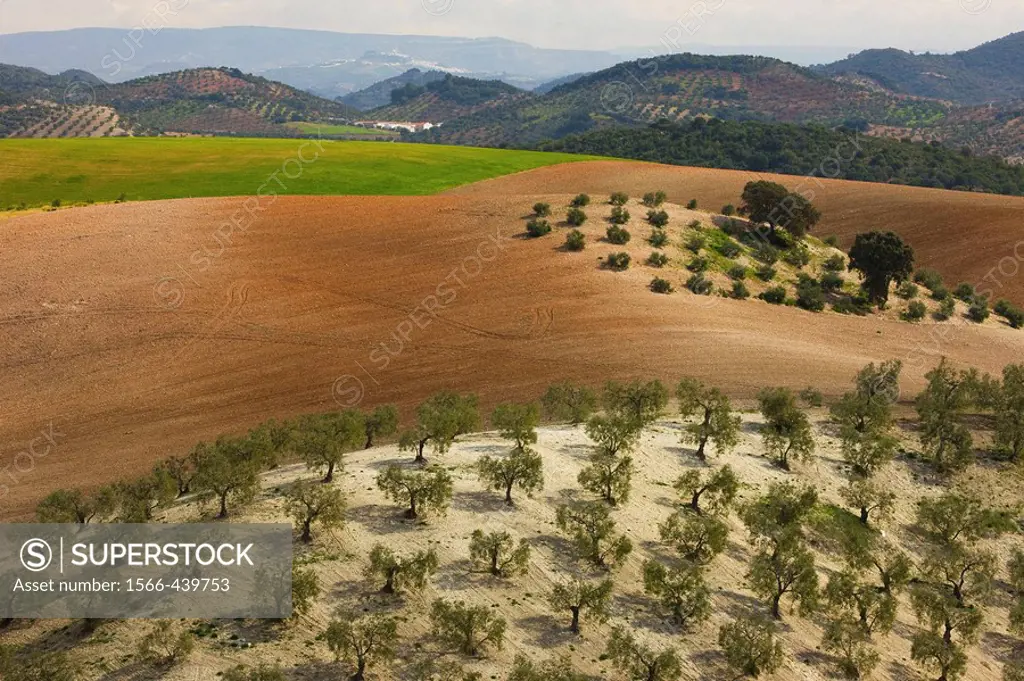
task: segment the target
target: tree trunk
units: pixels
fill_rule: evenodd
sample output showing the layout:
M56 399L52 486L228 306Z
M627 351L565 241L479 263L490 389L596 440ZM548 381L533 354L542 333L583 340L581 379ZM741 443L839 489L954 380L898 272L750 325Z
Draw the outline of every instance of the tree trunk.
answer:
M228 511L226 501L227 496L229 492L225 492L220 495L220 510L218 518L224 518L228 517Z
M773 597L771 608L771 612L774 619L778 620L782 620L780 608L780 603L782 595L781 593L776 593Z
M500 570L498 566L499 554L497 549L492 551L491 558L491 566L490 571L492 575L496 576L500 576Z
M366 662L365 657L360 655L361 656L357 656L357 668L354 674L350 677L350 681L364 681L365 675Z
M693 511L698 514L702 514L699 504L700 497L704 491L702 490L694 493L691 499L690 506Z
M301 539L304 543L311 543L311 527L312 519L308 518L303 521L303 530L302 534Z
M864 526L868 525L869 515L869 509L863 505L860 510L860 521Z
M372 431L367 431L367 436L365 444L363 449L368 449L372 448L374 443L373 440L374 436Z
M415 459L415 463L426 463L426 459L424 455L424 450L427 439L419 440L417 455Z
M574 607L570 609L572 613L571 631L575 634L580 634L580 607Z
M514 505L512 497L512 489L514 485L514 481L506 484L505 503L510 506Z
M396 572L394 568L388 570L386 581L385 585L382 587L381 592L383 593L392 594L395 592L394 585L394 581Z
M410 495L410 508L405 511L405 517L409 519L414 519L418 518L417 506L416 499L415 495Z
M328 463L328 469L326 474L322 481L324 483L329 483L333 482L334 474L335 463L332 461Z

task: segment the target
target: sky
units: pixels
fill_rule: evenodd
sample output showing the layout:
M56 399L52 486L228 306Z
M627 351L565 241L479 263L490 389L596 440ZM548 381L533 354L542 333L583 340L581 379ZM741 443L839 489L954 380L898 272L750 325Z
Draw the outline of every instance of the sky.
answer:
M168 26L184 28L248 25L319 29L360 33L394 33L474 37L500 36L542 47L605 49L659 45L668 36L680 36L692 43L710 45L754 45L888 47L920 51L951 51L967 48L1024 29L1024 2L1018 0L347 0L0 0L0 33L91 27L136 27L162 12Z

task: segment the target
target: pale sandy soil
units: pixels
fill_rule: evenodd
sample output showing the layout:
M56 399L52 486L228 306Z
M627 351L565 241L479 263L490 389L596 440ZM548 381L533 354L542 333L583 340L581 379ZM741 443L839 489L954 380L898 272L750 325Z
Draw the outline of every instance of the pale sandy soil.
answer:
M235 633L256 644L249 650L236 650L203 638L191 660L161 677L170 681L208 681L230 666L266 661L292 668L289 679L338 679L344 670L332 666L329 651L317 638L335 612L386 611L401 615L400 656L395 666L373 678L395 680L412 660L443 653L430 639L426 614L433 598L444 597L491 605L509 622L505 649L480 660L461 660L488 678L502 678L516 652L540 658L563 653L580 669L604 679L624 679L600 659L611 625L625 622L651 643L676 647L685 661L684 679L725 679L716 643L718 627L738 614L766 611L744 584L751 551L743 524L732 514L729 547L708 569L715 611L709 621L685 632L674 627L642 591L641 565L646 558L670 556L659 543L657 525L671 514L678 503L670 484L683 471L700 465L689 446L679 444L680 422L666 419L647 431L634 458L638 468L630 500L613 512L619 529L631 538L636 548L623 568L613 573L615 585L611 622L603 626L584 620L581 638L568 633L565 613L552 614L545 597L556 582L577 570L596 578L603 575L577 563L554 524L555 506L568 498L581 498L575 476L584 465L591 445L579 427L549 426L541 429L537 449L544 457L545 489L529 500L520 494L516 508L505 507L500 494L483 489L472 467L481 456L501 454L510 446L492 433L465 438L438 462L452 471L456 488L450 511L420 524L409 523L375 487L375 476L388 463L408 464L410 457L390 445L352 454L336 484L349 496L348 526L330 535L320 534L311 549L296 546L323 581L324 595L312 614L284 628L244 622L218 621L221 642ZM837 493L845 481L836 440L829 436L824 411L816 410L818 457L786 474L763 458L757 415L746 413L740 447L729 455L713 457L711 465L731 464L743 483L740 502L755 499L773 480L812 484L825 502L841 503ZM399 600L377 594L361 575L367 553L378 541L402 553L434 547L442 566L425 591ZM105 624L89 643L74 648L73 655L90 668L90 679L154 679L134 662L134 645L148 627L139 621ZM527 540L534 550L528 575L507 582L469 571L468 539L475 528L507 532ZM799 618L786 604L781 633L787 656L785 668L772 678L784 681L837 679L829 656L820 651L821 620ZM900 495L894 516L878 525L888 538L913 551L920 543L909 532L917 499L943 491L919 465L900 458L880 475L885 484ZM995 681L1013 639L1006 634L1010 597L1000 581L979 644L969 649L968 680ZM910 639L919 629L905 597L894 632L877 640L883 659L873 679L920 679L909 655ZM301 465L291 465L268 474L258 503L232 519L236 522L285 521L281 490L291 480L315 477ZM982 491L990 504L1006 504L1021 499L1021 483L993 466L974 468L955 483L968 491ZM8 640L30 642L67 623L49 622L9 633ZM202 518L201 508L184 502L163 514L160 520L185 521ZM816 552L822 581L839 564L825 552ZM79 624L51 635L51 644L76 640ZM992 543L1005 556L1015 539ZM913 434L903 432L906 447L914 448Z

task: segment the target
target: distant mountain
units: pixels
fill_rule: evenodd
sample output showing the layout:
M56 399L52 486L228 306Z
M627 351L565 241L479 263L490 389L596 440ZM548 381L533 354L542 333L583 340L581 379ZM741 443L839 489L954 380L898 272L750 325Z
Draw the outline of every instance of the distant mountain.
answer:
M831 125L848 124L863 128L872 123L906 127L943 119L950 107L940 102L902 95L827 77L805 68L770 58L745 56L711 57L686 53L623 63L556 87L544 95L514 100L447 123L442 127L423 134L423 139L448 143L529 146L545 140L618 124L643 125L662 119L680 121L699 116L711 116L728 120L754 120Z
M868 50L845 59L819 68L820 72L831 75L857 74L874 80L883 86L897 92L952 101L964 104L973 104L1024 99L1024 31L982 45L973 49L952 54L914 54L894 49Z
M423 86L430 82L442 79L447 75L442 71L423 71L414 67L400 75L375 83L367 88L338 98L342 103L360 110L366 111L391 104L391 92L406 85Z
M50 75L38 69L4 64L0 64L0 90L14 95L53 94L58 97L73 83L83 83L95 86L103 84L102 80L88 72L74 69L68 70L56 75Z
M447 74L443 78L418 85L411 82L391 91L389 105L372 110L365 115L373 120L402 121L426 121L434 123L442 123L508 104L522 101L532 96L528 93L498 80L483 80L460 77Z
M0 61L38 68L51 73L73 68L85 69L107 81L118 82L141 76L201 67L231 66L328 97L342 96L412 69L449 71L458 75L498 78L530 88L550 79L571 73L605 68L620 60L610 52L544 49L500 38L476 39L418 36L351 34L322 31L252 27L225 27L206 29L183 29L165 28L155 34L146 34L144 48L138 48L126 38L125 29L80 29L0 35Z
M50 76L40 71L0 65L0 80L21 87L17 100L0 104L0 135L26 137L62 137L155 134L213 134L287 137L302 134L297 124L307 122L346 123L357 117L359 112L341 103L321 98L303 91L231 68L194 69L110 84L77 74Z
M548 81L534 88L533 91L536 94L546 94L557 87L574 82L587 75L587 73L575 73Z

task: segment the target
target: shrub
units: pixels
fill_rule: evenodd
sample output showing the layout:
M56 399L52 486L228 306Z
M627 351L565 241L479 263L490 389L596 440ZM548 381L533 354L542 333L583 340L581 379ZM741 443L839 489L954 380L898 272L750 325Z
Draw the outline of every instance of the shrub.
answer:
M722 209L721 214L725 216L730 217L736 214L736 207L732 204L726 204Z
M609 243L617 245L625 245L630 241L631 237L629 231L617 225L611 225L606 232L606 237Z
M549 234L551 231L551 227L548 221L543 219L533 218L528 221L526 226L528 237L537 238Z
M668 255L658 252L653 252L647 260L647 264L653 267L660 268L665 266L669 261Z
M952 300L951 294L947 288L944 285L940 284L931 290L931 296L934 300L943 301L948 300L946 299Z
M706 272L710 265L710 261L706 258L702 256L698 256L693 258L687 266L690 271L696 273L701 273Z
M786 250L782 256L784 262L789 265L800 269L809 264L811 259L809 251L803 247L797 247Z
M695 230L701 230L703 227L703 225L699 219L693 219L688 225L689 228Z
M957 285L952 294L957 298L966 303L971 303L976 294L974 286L965 282Z
M50 202L51 207L56 208L60 207L62 203L60 199L55 199Z
M696 254L706 245L706 239L701 235L694 235L689 237L685 244L685 248Z
M670 282L664 279L655 277L651 282L650 287L653 292L664 294L672 293L674 290Z
M820 279L820 285L823 291L830 293L838 291L842 289L844 282L844 278L835 272L825 272Z
M669 215L663 210L658 211L650 210L647 215L647 219L650 224L655 227L665 227L669 222Z
M779 250L767 243L762 243L757 246L753 253L753 257L766 265L773 265L779 260Z
M716 249L720 254L727 258L732 259L740 255L742 249L741 249L739 245L730 239L718 245Z
M942 276L936 270L929 268L921 268L914 273L913 280L914 282L922 285L926 288L933 291L938 287L944 286Z
M906 321L915 322L923 320L927 312L926 305L920 301L911 301L901 317Z
M897 295L906 300L911 300L917 297L919 290L917 285L909 281L904 281L897 289Z
M663 229L654 229L648 241L650 245L656 248L662 248L668 244L669 240L668 234Z
M810 407L821 407L824 403L824 397L821 392L811 387L807 387L800 391L798 395L802 401Z
M823 310L825 305L824 294L822 287L817 281L810 277L805 276L801 278L796 287L797 295L796 301L798 306L804 309L815 312L819 312Z
M710 295L713 288L712 282L706 278L703 274L698 272L692 275L686 282L686 288L692 292L699 295Z
M587 220L587 215L583 210L577 207L574 207L569 209L566 220L569 225L576 227L582 226Z
M864 316L870 313L871 309L870 303L865 296L860 295L849 297L844 297L832 304L833 311L843 314L853 314L859 316Z
M786 297L786 289L782 286L777 286L767 289L758 296L761 299L771 304L784 304Z
M1007 311L1012 307L1012 304L1008 301L1004 299L999 299L992 308L996 315L1005 316Z
M1021 328L1024 324L1024 310L1015 306L1008 301L1004 300L999 300L993 308L995 313L1005 318L1012 328Z
M467 656L475 656L492 647L500 650L503 646L507 622L486 605L472 606L462 601L449 601L442 599L436 599L431 606L430 618L433 635L443 644Z
M624 192L614 192L610 197L609 202L611 205L620 207L625 205L628 202L629 198L628 194Z
M621 206L615 206L612 210L609 220L614 224L619 225L628 223L631 218L629 211L625 208Z
M777 273L776 269L766 264L758 268L755 273L758 278L763 281L766 282L772 281L775 277Z
M933 314L936 320L942 321L950 319L955 314L955 300L951 297L945 297L942 301L938 310Z
M550 204L542 202L537 202L533 207L534 214L538 217L547 217L551 215L551 208Z
M585 246L585 235L577 229L573 229L566 235L565 247L567 250L576 252L584 250Z
M732 287L730 294L730 297L739 300L744 300L750 297L750 292L744 282L740 281L734 281Z
M655 208L664 204L667 199L667 194L663 191L660 190L655 192L649 192L644 195L642 201L644 206Z
M730 278L736 281L742 281L746 279L748 271L746 267L740 264L735 264L729 268L727 273Z
M841 272L846 270L846 260L842 255L836 254L826 259L822 265L824 270L830 272Z
M126 201L126 194L122 191L115 199L114 203L122 203Z
M585 194L579 194L570 202L570 206L576 208L581 208L585 207L589 205L591 201L589 195Z
M839 242L837 235L828 235L823 238L823 243L828 246L835 248L838 248Z
M698 206L698 203L696 199L692 199L686 204L686 208L690 210L696 210Z
M622 252L608 254L606 261L608 267L617 271L623 271L629 268L631 259L628 253Z
M976 298L971 304L967 313L968 318L977 323L981 323L988 319L991 313L988 304L987 299L981 298Z

